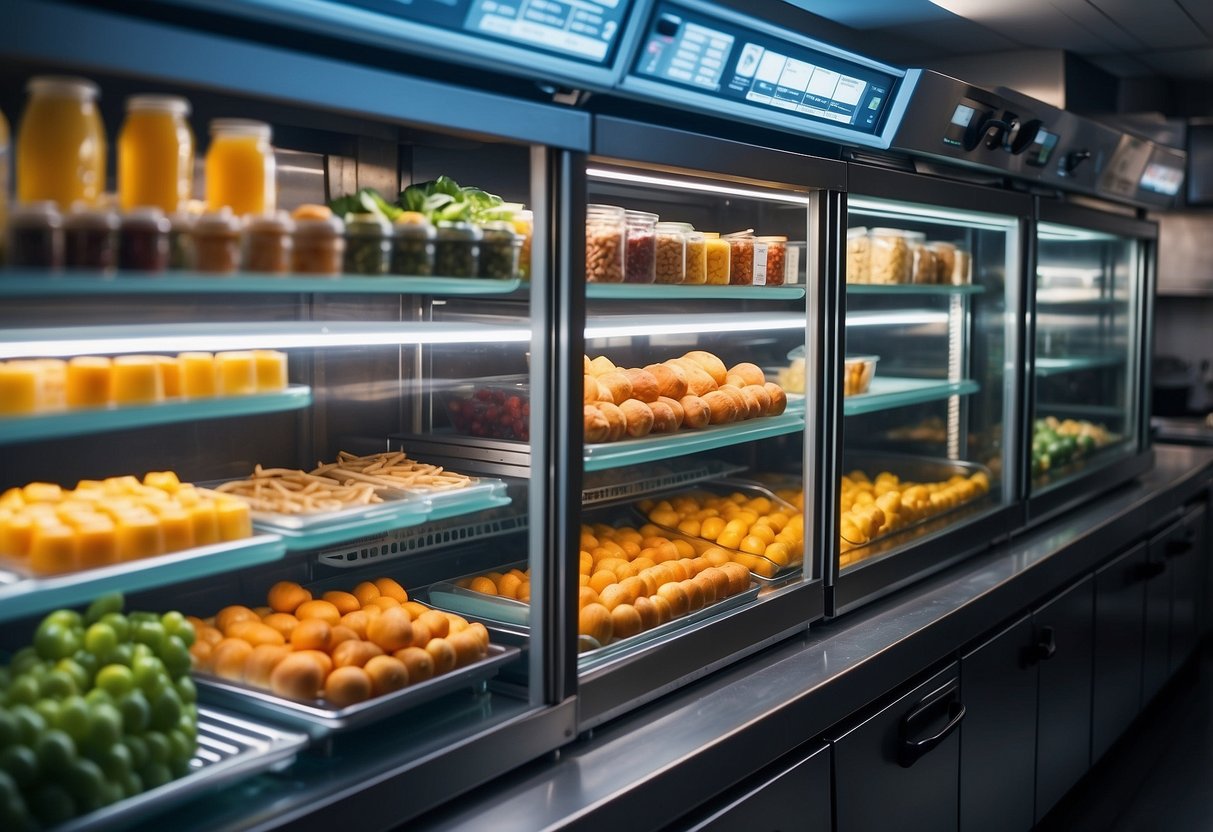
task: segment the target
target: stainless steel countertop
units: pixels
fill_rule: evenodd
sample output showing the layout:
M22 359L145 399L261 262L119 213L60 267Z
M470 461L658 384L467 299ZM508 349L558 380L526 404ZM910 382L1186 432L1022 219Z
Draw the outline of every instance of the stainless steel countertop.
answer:
M1137 481L1099 497L1081 509L1023 534L1010 542L868 606L821 625L611 723L561 751L556 759L537 762L467 795L453 808L419 819L418 827L445 830L491 828L496 832L567 828L606 828L614 822L630 832L661 827L802 744L919 673L942 662L1007 619L1066 586L1176 515L1183 505L1213 481L1213 449L1159 445L1154 468Z

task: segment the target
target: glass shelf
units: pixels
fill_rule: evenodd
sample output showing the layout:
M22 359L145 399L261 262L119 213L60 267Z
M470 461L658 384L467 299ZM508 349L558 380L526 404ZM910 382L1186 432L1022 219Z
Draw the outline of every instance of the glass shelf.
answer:
M984 293L986 289L984 285L976 284L954 285L930 284L875 284L847 283L846 288L847 294L894 295L972 295Z
M805 297L805 288L801 286L693 285L588 283L586 287L586 298L591 299L680 300L723 299L746 300L778 300L801 299Z
M161 274L51 273L29 270L2 270L0 274L0 298L36 297L50 295L76 296L93 295L276 294L409 294L443 296L474 296L508 294L522 286L520 279L498 280L448 277L390 276L373 277L356 275L326 276L287 275L275 276L257 273L240 273L224 275L184 271Z
M55 576L30 576L0 565L0 622L60 608L89 603L99 595L116 591L131 593L280 560L286 552L286 543L277 535L260 534L245 539L189 549L179 552Z
M313 402L311 388L301 385L293 385L277 393L197 399L179 399L148 405L91 408L14 417L0 417L0 444L74 436L163 424L186 422L287 411L305 408Z
M974 380L964 380L959 382L879 376L873 379L867 393L844 398L843 408L845 417L887 410L910 405L946 399L952 396L975 394L980 388Z
M1095 356L1064 358L1050 358L1038 357L1035 361L1035 374L1039 377L1048 377L1073 372L1119 366L1125 362L1125 357L1121 355L1109 355L1105 356Z

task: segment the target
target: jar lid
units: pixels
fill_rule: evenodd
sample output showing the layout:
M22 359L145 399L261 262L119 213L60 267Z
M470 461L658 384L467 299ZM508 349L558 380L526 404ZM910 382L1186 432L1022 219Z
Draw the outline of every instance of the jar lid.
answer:
M392 232L391 225L382 215L372 212L358 212L345 214L346 233L351 236L370 236L383 237L390 236Z
M328 218L308 217L295 219L295 232L296 236L340 237L344 232L345 226L342 220L334 216Z
M758 236L754 239L759 242L774 243L786 243L788 240L788 236L773 235L769 236Z
M855 227L853 228L848 228L847 235L848 240L868 236L868 227Z
M119 219L117 214L111 210L91 208L82 204L77 204L63 217L63 225L65 229L115 230L119 227Z
M235 235L239 234L242 226L240 219L235 216L229 207L224 207L217 211L205 213L196 219L194 226L194 234L224 234Z
M15 204L9 213L9 224L19 224L29 226L44 224L54 228L60 226L61 216L55 201L34 201Z
M914 232L910 232L903 229L878 227L870 229L873 236L893 236L906 238L914 236Z
M331 210L327 205L306 203L298 206L291 214L292 218L297 221L310 220L326 220L334 216Z
M659 219L659 215L654 213L646 212L642 211L626 210L625 214L628 221L637 223L656 224Z
M270 125L264 122L254 120L234 118L223 118L210 121L209 130L211 135L251 136L269 141L272 135L272 129Z
M294 230L295 224L284 210L271 213L256 215L251 215L246 218L246 227L250 233L264 233L268 232L289 233Z
M167 233L170 229L170 224L161 209L147 206L139 206L123 214L121 220L121 228L140 227L147 228Z
M705 239L713 239L711 240L719 239L721 235L719 232L707 232L698 232L701 233Z
M605 204L587 204L587 215L611 216L612 217L623 218L626 213L622 207Z
M397 218L393 225L395 234L398 238L421 239L433 239L436 235L436 229L423 214L416 212L406 212Z
M179 96L152 94L141 94L128 97L126 101L126 112L163 112L178 116L188 116L191 110L188 100Z
M516 233L512 222L505 220L493 220L481 223L481 229L485 232L491 232L497 235L509 234L512 238Z
M73 98L85 101L94 101L99 95L99 87L93 82L87 79L71 76L48 76L33 76L27 84L27 92L32 95L41 95L60 98Z
M479 240L483 236L480 228L466 221L440 221L437 226L439 238L462 238L468 240Z
M753 240L754 236L752 228L740 231L723 234L723 239L734 240Z
M655 226L657 231L676 231L684 233L694 231L693 225L687 222L675 221L658 221Z

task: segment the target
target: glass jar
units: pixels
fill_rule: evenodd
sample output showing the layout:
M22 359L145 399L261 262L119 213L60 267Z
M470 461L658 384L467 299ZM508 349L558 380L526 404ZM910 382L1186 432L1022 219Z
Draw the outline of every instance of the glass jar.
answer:
M883 285L908 283L912 274L912 256L907 232L899 229L883 228L872 228L868 235L869 243L869 282Z
M295 225L284 211L249 218L246 227L244 254L244 269L250 272L274 274L283 274L290 271L293 245L292 235Z
M787 252L788 242L786 236L763 236L756 238L756 243L765 245L765 269L764 273L765 285L772 286L784 286L787 263Z
M655 228L659 216L645 211L625 211L626 221L626 250L624 283L655 283L656 239Z
M588 204L586 219L586 261L585 278L587 283L624 283L624 260L626 228L626 215L623 208L609 205Z
M519 252L518 275L522 280L530 280L531 274L532 241L533 235L533 214L531 210L522 209L514 212L512 221L515 232L521 236L522 240Z
M211 142L205 160L205 189L207 209L215 212L227 206L237 216L272 212L276 206L275 158L271 142L272 131L270 125L257 121L241 119L215 119L210 124Z
M683 283L701 285L707 282L707 248L705 236L702 232L695 231L693 227L684 234L685 246L685 272Z
M705 243L706 278L705 282L710 285L726 285L730 284L731 247L728 240L722 238L718 232L703 232Z
M52 200L64 211L80 200L89 206L96 204L105 190L106 162L106 135L96 102L99 90L94 83L80 78L53 76L36 76L29 81L27 88L30 97L21 120L16 149L16 172L17 200L21 202Z
M730 275L729 284L734 285L753 285L755 281L755 239L752 232L747 231L725 235L724 239L728 242L730 249Z
M338 275L341 271L345 248L344 223L338 217L302 216L296 211L291 271L299 274Z
M870 283L871 245L868 229L864 227L848 228L847 237L846 264L846 282L854 284L865 284Z
M514 230L513 222L505 221L491 221L482 225L479 277L491 279L510 280L516 276L519 256L522 240Z
M79 204L76 209L63 217L64 255L65 268L107 271L114 269L117 264L117 249L119 218L113 211L89 209Z
M694 230L691 224L683 222L658 222L655 226L655 282L663 284L679 284L684 282L686 274L686 236Z
M193 234L195 218L192 214L181 212L172 214L169 218L170 223L169 242L169 270L185 270L194 268L194 259Z
M457 221L440 221L437 228L435 255L435 273L441 276L473 278L479 274L480 245L483 234L479 228L467 222Z
M194 139L187 120L190 110L189 102L181 97L161 95L137 95L127 99L125 120L118 138L118 197L121 210L128 211L141 206L156 207L171 215L182 209L190 199L193 175Z
M227 208L221 210L207 213L198 218L194 225L193 233L195 268L201 272L217 274L231 274L239 270L241 257L241 240L242 222Z
M15 267L46 269L56 269L62 267L64 256L64 240L61 217L53 201L47 200L16 205L10 215L8 227L8 261L10 266Z
M390 269L392 274L427 277L433 274L435 250L436 229L421 213L407 212L397 219L394 225L393 245Z
M392 227L386 219L377 213L365 212L348 214L345 219L346 233L346 246L343 261L343 271L348 274L379 276L386 274L390 258Z
M160 272L166 270L169 257L169 238L170 222L158 208L141 207L126 213L121 217L119 233L118 268L125 270L151 272Z

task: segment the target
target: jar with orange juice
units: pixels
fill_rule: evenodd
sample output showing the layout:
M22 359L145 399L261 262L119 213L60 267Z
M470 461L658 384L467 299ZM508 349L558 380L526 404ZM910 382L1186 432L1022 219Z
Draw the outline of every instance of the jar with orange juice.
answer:
M173 214L183 209L191 196L193 173L194 143L193 135L186 120L190 111L189 103L184 98L164 95L137 95L127 99L125 120L118 139L118 196L121 209L127 212L137 207L157 207L167 214Z
M215 119L210 124L211 143L205 161L205 189L207 210L218 211L227 207L237 216L271 213L276 209L276 171L274 153L271 143L272 128L266 123L242 119Z
M106 154L106 134L97 106L98 88L94 83L81 78L58 76L36 76L26 86L30 96L20 123L16 151L16 181L18 202L53 200L66 212L77 201L95 205L105 190Z

